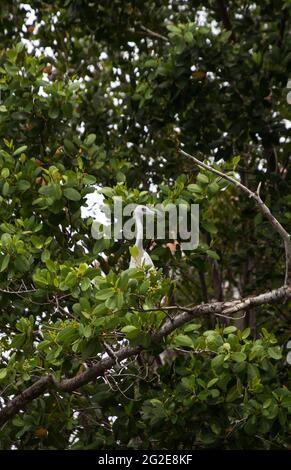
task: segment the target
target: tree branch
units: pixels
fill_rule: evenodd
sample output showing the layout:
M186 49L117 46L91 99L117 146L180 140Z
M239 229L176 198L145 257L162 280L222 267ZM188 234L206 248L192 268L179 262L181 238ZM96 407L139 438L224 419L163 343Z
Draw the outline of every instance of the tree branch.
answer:
M46 392L52 389L68 393L73 391L91 382L101 376L119 362L130 357L138 355L143 349L142 347L128 347L115 352L113 357L104 358L82 373L72 378L62 380L58 383L51 374L41 378L9 402L0 411L0 425L2 425L14 416L29 403ZM151 336L153 342L158 343L175 330L186 323L191 321L195 316L203 314L207 315L212 314L227 314L250 308L252 306L257 306L283 300L287 300L291 298L291 288L284 286L269 292L239 300L235 300L228 302L217 302L190 307L184 307L180 306L170 307L182 311L173 318L167 318L159 330Z
M236 39L235 35L232 29L232 25L230 19L228 11L225 4L224 0L217 0L217 6L219 14L221 18L223 24L226 30L231 31L231 35L230 37L234 42Z
M284 242L285 252L286 265L285 274L284 285L288 285L289 272L290 268L291 260L291 250L290 235L273 215L269 209L265 204L260 197L259 192L260 184L256 193L252 191L247 187L234 178L219 171L201 161L195 157L181 149L178 151L184 156L193 161L197 165L223 178L238 187L250 197L254 200L259 209L269 222L274 229L280 236Z
M164 36L159 33L153 31L142 25L141 24L141 29L146 32L149 36L155 37L155 38L163 40L163 41L168 43L169 42L167 37Z
M6 422L13 417L30 402L44 393L50 388L53 383L53 378L50 374L46 376L41 378L9 402L5 407L1 409L0 414L0 425L2 425Z
M153 336L153 340L156 342L160 342L162 338L167 336L175 330L186 323L191 321L195 316L203 314L219 314L228 315L232 313L247 309L253 306L267 304L281 300L286 300L291 298L291 288L287 286L284 286L277 289L256 296L248 297L244 299L234 300L227 302L215 302L207 304L201 304L190 308L184 307L178 307L178 310L182 310L182 313L178 314L172 319L167 319L158 331Z

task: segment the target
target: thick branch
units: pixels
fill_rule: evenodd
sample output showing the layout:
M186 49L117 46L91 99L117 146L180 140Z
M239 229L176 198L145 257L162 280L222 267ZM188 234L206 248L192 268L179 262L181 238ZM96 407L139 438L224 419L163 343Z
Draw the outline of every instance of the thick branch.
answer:
M0 410L0 425L2 425L14 416L30 402L42 395L47 391L53 388L63 392L70 392L77 389L102 375L116 364L117 361L121 361L137 354L140 352L141 348L138 347L134 348L124 348L115 353L116 358L104 358L96 364L89 368L83 373L72 378L63 380L58 383L51 374L41 378L9 402L4 408Z
M257 306L283 300L287 300L291 298L291 288L284 286L277 289L255 296L243 299L226 302L216 302L207 304L203 304L189 308L183 307L178 307L182 312L171 319L167 319L158 331L153 335L153 339L157 342L160 342L162 338L167 336L175 330L193 319L195 316L203 314L219 314L228 315L232 313L247 309L253 306Z
M0 412L0 426L6 422L11 418L16 415L19 411L25 407L25 405L32 401L36 398L40 396L48 390L53 383L53 379L51 375L43 377L29 387L9 402Z
M291 250L290 235L279 222L272 214L269 209L261 199L259 193L258 189L256 193L252 191L240 182L234 178L230 176L225 174L220 171L201 161L195 157L181 149L180 148L180 153L184 156L192 160L199 166L223 178L238 187L250 197L254 200L259 209L269 222L274 229L280 236L284 242L286 262L285 278L284 283L286 286L288 283L288 274L290 269L291 259Z
M58 383L55 383L55 387L60 391L66 392L70 392L77 389L86 384L87 384L98 377L103 375L106 371L110 369L114 366L119 362L130 357L137 355L142 350L139 346L134 348L124 348L116 352L114 358L110 357L103 359L96 364L89 368L83 373L74 377L69 379L65 379ZM1 418L1 411L0 416Z
M43 377L36 382L10 401L5 407L0 410L0 425L2 425L15 415L29 403L51 389L56 389L61 392L71 392L91 382L99 377L116 365L116 363L138 354L142 351L143 347L136 347L134 348L124 348L114 353L114 357L108 357L101 360L81 374L69 379L64 379L58 383L51 375ZM175 330L193 319L196 315L207 314L227 314L251 307L278 301L287 300L291 298L291 288L285 286L278 289L256 296L228 302L218 302L198 305L190 308L177 306L172 307L181 312L173 318L167 318L162 326L157 332L152 335L152 341L158 343Z

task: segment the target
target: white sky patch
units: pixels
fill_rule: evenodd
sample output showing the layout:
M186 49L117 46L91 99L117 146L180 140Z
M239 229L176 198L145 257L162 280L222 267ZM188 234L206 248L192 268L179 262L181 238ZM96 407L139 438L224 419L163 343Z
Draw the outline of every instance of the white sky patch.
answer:
M204 9L200 10L196 13L195 22L199 26L205 26L207 23L207 13L205 9L203 8Z
M84 134L85 130L85 123L82 121L80 125L76 127L77 131L81 134Z
M49 46L47 47L45 47L43 52L46 57L56 58L55 57L54 50Z
M91 217L96 221L105 225L108 225L108 220L102 210L102 206L104 205L104 196L96 191L101 188L99 187L101 186L96 186L96 190L94 193L91 193L86 196L87 202L87 206L89 207L81 207L81 217L84 218Z
M149 186L149 191L153 193L157 193L158 189L158 186L155 184L151 182Z
M27 12L26 15L25 23L27 26L31 25L35 24L34 23L37 19L35 12L35 11L30 5L25 3L21 3L19 7Z
M99 56L99 60L106 60L108 59L108 55L107 53L103 51Z
M40 43L39 40L30 40L23 38L22 37L21 41L25 46L28 53L30 54L38 47Z
M39 88L38 95L46 98L49 96L44 90L43 86L40 86Z

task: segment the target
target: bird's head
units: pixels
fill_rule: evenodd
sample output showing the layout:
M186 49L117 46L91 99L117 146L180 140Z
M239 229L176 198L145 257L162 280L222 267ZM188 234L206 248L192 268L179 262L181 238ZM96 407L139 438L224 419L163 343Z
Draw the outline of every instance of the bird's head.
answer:
M158 213L159 212L158 210L153 208L149 208L148 206L142 205L137 205L133 212L133 215L135 219L142 218L143 215L154 215Z

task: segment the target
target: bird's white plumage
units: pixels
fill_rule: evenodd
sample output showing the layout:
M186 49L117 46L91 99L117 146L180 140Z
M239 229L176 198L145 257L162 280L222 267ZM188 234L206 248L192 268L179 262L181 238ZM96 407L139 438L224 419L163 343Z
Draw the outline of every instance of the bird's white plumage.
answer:
M150 209L146 206L142 205L138 205L133 212L133 216L135 221L136 227L136 237L135 246L137 249L137 256L131 256L129 268L144 267L154 267L154 264L150 256L143 248L143 214L154 215L157 211Z
M142 251L137 257L133 257L133 255L131 258L129 267L131 268L142 267L146 267L151 266L149 267L154 267L154 264L151 258L148 253L144 250L142 250Z

